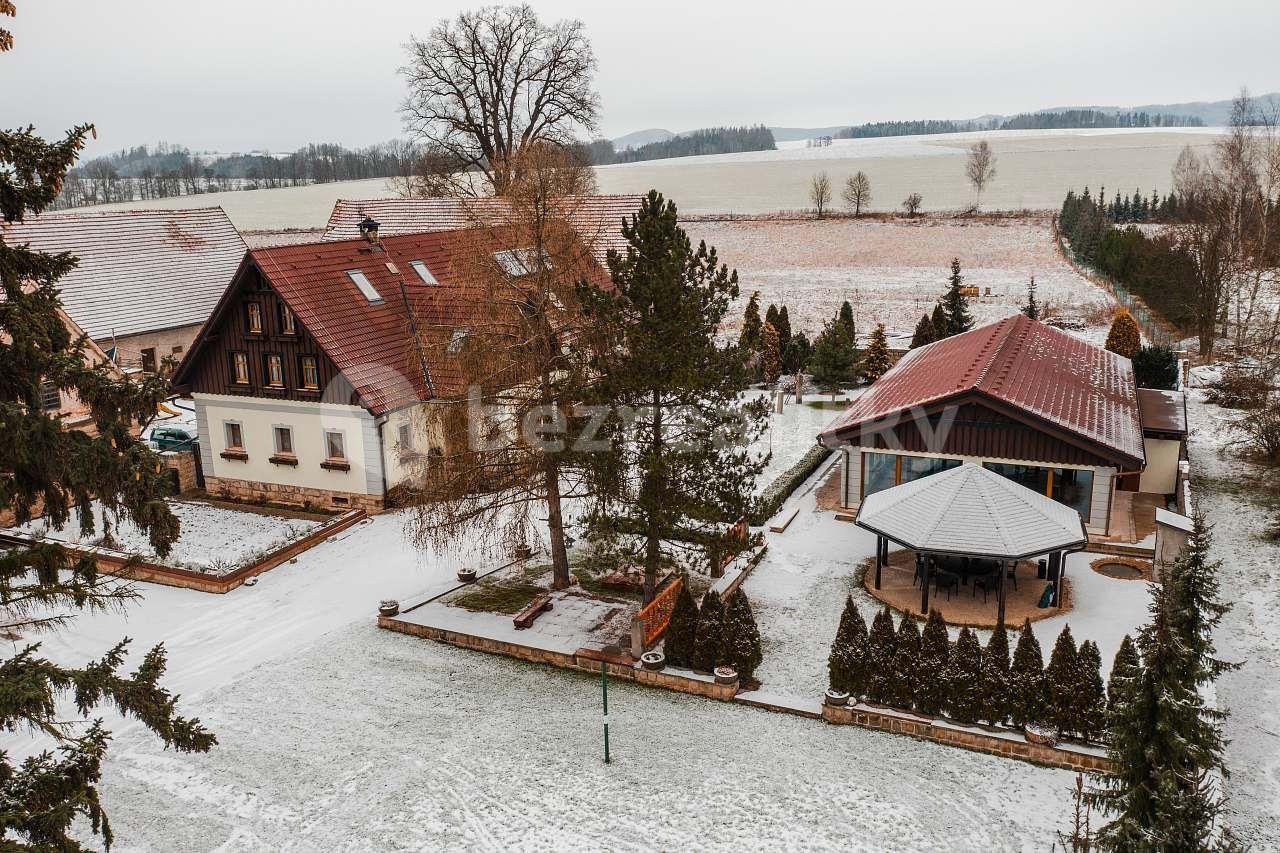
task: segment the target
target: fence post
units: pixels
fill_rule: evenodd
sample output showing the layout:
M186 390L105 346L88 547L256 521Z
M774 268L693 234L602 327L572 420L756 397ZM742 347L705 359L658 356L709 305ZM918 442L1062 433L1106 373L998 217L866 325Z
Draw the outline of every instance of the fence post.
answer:
M633 617L631 625L631 653L634 658L638 659L645 653L645 625L644 621L637 617Z

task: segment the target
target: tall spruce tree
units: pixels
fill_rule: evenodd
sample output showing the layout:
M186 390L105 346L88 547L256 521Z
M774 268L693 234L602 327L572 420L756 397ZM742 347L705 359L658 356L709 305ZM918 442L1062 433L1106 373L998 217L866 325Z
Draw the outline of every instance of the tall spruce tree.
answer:
M888 704L907 710L914 708L916 703L915 690L917 683L917 671L921 642L920 632L912 618L907 614L903 614L895 639L895 646L890 678Z
M993 725L1003 725L1009 714L1010 668L1008 634L1002 619L994 628L987 645L983 651L981 677L982 719Z
M930 316L930 321L933 331L933 341L938 341L944 339L949 336L948 328L949 323L946 312L940 300L934 307Z
M1010 715L1014 725L1021 727L1029 723L1042 722L1045 704L1044 666L1042 650L1027 618L1022 628L1013 655L1010 671Z
M692 664L693 669L702 672L710 672L725 661L725 625L726 619L725 608L719 593L714 590L709 590L704 594L699 610L699 616L695 634Z
M962 723L975 723L981 718L984 710L983 686L981 681L982 659L982 650L976 635L968 627L963 627L960 632L948 666L948 693L947 712L955 720Z
M829 686L834 690L846 692L855 697L865 696L869 653L869 641L867 627L852 596L847 596L846 602L828 660Z
M778 325L778 318L779 314L777 306L771 302L766 311L764 318L764 323L773 325L776 331Z
M885 328L883 323L877 323L869 338L867 346L862 358L860 368L863 378L867 382L875 382L891 368L891 357L888 346Z
M1027 292L1027 301L1023 308L1022 313L1030 319L1035 320L1040 320L1040 307L1036 298L1036 284L1034 275L1032 275L1029 280Z
M1077 731L1085 742L1094 741L1106 727L1106 696L1101 675L1101 655L1097 644L1091 640L1087 640L1080 644L1079 655L1079 665L1080 681L1076 689L1076 707Z
M784 351L790 343L792 338L792 332L787 305L783 305L779 308L777 320L774 325L778 332L780 345Z
M1211 557L1212 530L1200 508L1195 506L1192 513L1192 529L1183 553L1170 568L1168 583L1171 587L1173 610L1173 627L1187 656L1188 674L1196 688L1204 688L1225 672L1236 668L1240 665L1226 662L1217 657L1212 633L1231 607L1219 598L1219 575L1222 563Z
M753 291L744 309L743 319L739 339L739 349L746 358L759 351L763 324L760 313L759 302L759 291ZM736 284L736 270L734 278Z
M773 383L777 381L782 369L779 337L775 326L767 321L763 326L760 365L763 378L767 383Z
M653 190L643 199L640 210L622 225L626 251L609 250L608 261L613 289L579 285L579 301L595 322L590 333L596 380L584 402L602 405L608 412L600 431L599 452L584 453L583 470L594 499L585 519L588 528L637 536L643 544L644 598L650 601L668 547L715 546L731 525L746 514L753 500L755 480L768 462L745 449L762 434L768 419L766 400L739 401L739 389L745 384L744 363L736 348L718 346L715 333L738 290L737 278L703 242L695 251L677 220L677 208Z
M892 676L895 653L896 637L890 609L885 605L873 619L869 634L869 648L867 674L867 698L874 702L887 703L891 694Z
M74 521L84 535L95 530L95 500L110 519L126 518L148 534L152 548L163 557L179 535L178 523L163 499L170 489L156 456L134 436L134 426L151 418L168 390L160 379L125 381L92 363L85 350L85 339L72 337L59 306L58 281L76 266L70 254L47 254L9 243L0 229L0 472L0 507L25 522L39 506L55 528ZM195 719L178 715L175 697L159 684L167 665L163 645L147 651L132 674L123 674L129 640L124 640L83 666L68 666L42 657L40 643L19 641L0 663L0 726L14 738L36 732L57 751L11 743L0 755L0 835L9 846L51 850L77 850L89 831L109 847L114 837L99 788L111 733L100 719L89 720L106 706L141 723L178 752L208 751L217 739ZM52 541L0 553L0 608L7 631L21 636L65 627L79 610L100 611L124 607L138 594L130 587L98 575L93 559L73 558L60 544ZM52 144L31 129L0 130L0 221L9 224L40 213L54 201L92 126L80 125ZM72 430L41 404L41 383L76 396L89 407L96 434ZM0 29L0 53L12 46L10 34ZM0 15L14 15L13 3L0 2ZM84 820L73 838L71 826ZM30 755L16 762L13 753Z
M1114 657L1112 666L1107 683L1107 702L1108 726L1110 728L1110 718L1115 711L1117 699L1126 684L1130 683L1137 676L1141 663L1134 643L1130 635L1126 633Z
M816 385L822 390L832 393L857 382L857 353L852 320L846 322L838 315L826 324L814 343L808 362L808 368Z
M743 683L753 682L755 672L762 660L761 637L748 599L740 587L731 596L726 607L724 642L724 654L726 662L734 667Z
M1077 717L1078 704L1076 692L1083 681L1078 650L1069 626L1064 626L1055 643L1045 674L1045 706L1044 721L1057 728L1059 734L1079 731L1080 722Z
M677 667L688 668L692 666L698 618L698 609L685 578L676 599L664 638L664 653L667 663Z
M955 258L952 262L948 288L940 300L945 324L944 328L938 331L939 337L949 337L969 331L974 327L974 321L969 309L969 302L962 289L964 280L959 259Z
M936 338L936 333L929 315L927 313L922 315L915 328L910 346L913 349L933 343Z
M939 610L931 609L923 631L917 672L916 707L921 714L932 716L942 713L949 701L949 684L947 678L951 650L945 622Z

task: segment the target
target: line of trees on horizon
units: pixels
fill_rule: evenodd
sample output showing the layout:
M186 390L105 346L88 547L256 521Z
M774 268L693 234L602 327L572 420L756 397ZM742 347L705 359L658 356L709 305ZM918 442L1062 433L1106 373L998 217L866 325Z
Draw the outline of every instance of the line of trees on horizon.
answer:
M596 165L638 162L650 160L710 154L722 154L776 149L776 142L771 130L763 124L748 126L726 127L711 127L677 135L670 139L652 142L644 145L616 150L612 142L604 139L593 140L589 147L591 162Z
M955 120L917 120L872 122L849 127L836 133L834 137L846 139L971 132L993 130L1176 127L1202 127L1205 123L1197 117L1171 114L1139 112L1113 113L1097 110L1064 110L1054 112L1024 113L1008 118L997 117L986 120L959 121Z

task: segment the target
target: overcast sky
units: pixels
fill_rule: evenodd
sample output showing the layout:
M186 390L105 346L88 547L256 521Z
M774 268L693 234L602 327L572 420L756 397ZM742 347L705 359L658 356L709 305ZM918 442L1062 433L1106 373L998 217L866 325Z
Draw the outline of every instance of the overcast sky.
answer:
M1150 0L975 2L749 2L745 0L629 0L625 2L534 2L542 19L581 18L599 59L597 86L604 104L600 132L609 137L652 126L678 131L709 125L763 122L775 126L823 126L885 119L956 118L1074 104L1124 105L1228 98L1244 83L1256 92L1280 91L1280 4L1275 0ZM424 34L436 20L470 7L453 0L230 0L202 4L187 0L16 0L15 51L0 57L0 124L34 124L48 136L79 121L95 121L100 134L91 154L160 139L212 151L289 150L309 141L334 141L354 146L390 139L402 132L397 109L405 90L397 70L404 60L403 43L410 34Z

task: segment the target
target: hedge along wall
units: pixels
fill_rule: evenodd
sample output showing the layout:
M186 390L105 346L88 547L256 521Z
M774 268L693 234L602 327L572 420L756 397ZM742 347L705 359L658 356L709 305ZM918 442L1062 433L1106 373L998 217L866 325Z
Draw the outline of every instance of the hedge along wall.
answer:
M757 499L748 520L753 527L762 525L778 512L787 499L805 482L811 477L834 452L820 444L816 444L797 463L775 479Z

